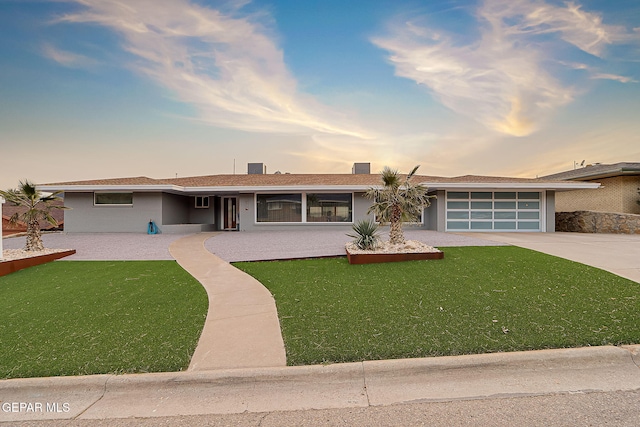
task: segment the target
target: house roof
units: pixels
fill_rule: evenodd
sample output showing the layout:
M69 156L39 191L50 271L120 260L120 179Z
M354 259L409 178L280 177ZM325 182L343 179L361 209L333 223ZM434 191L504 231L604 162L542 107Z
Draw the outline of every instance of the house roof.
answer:
M640 163L636 162L620 162L622 163L608 164L595 164L576 169L549 175L542 177L543 179L564 180L576 180L578 181L599 179L613 177L624 175L640 175Z
M11 203L5 202L2 206L2 217L8 220L16 213L24 213L26 210L26 208L18 206L12 205ZM64 220L64 209L52 209L50 212L51 216L57 221L58 225L63 224ZM45 229L53 227L52 225L45 221L40 221L41 228ZM51 202L52 205L63 206L63 202L58 200ZM24 224L21 221L20 224Z
M324 190L363 191L371 187L380 185L380 174L222 174L179 178L157 179L146 177L121 178L39 184L38 189L45 191L85 192L98 191L160 191L180 193L227 192L233 191L238 192L304 190ZM467 175L456 177L442 177L422 175L414 175L412 182L420 183L432 189L481 188L521 188L561 190L583 188L596 188L598 184L570 183L562 180L501 177Z

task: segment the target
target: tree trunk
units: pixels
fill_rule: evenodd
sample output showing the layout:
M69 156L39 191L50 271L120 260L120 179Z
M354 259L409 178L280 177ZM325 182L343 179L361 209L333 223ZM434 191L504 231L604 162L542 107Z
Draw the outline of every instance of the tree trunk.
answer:
M27 224L27 230L26 243L24 249L26 251L39 251L44 249L43 243L41 238L41 234L38 220L30 220Z
M389 240L391 244L401 244L405 243L405 240L402 229L402 212L399 206L394 206L392 212L390 220L390 229Z

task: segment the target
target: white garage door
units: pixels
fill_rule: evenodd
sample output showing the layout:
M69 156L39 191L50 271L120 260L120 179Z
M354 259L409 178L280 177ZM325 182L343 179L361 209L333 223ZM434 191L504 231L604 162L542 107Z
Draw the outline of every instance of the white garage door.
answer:
M541 192L489 191L447 191L446 196L446 231L541 231L543 203Z

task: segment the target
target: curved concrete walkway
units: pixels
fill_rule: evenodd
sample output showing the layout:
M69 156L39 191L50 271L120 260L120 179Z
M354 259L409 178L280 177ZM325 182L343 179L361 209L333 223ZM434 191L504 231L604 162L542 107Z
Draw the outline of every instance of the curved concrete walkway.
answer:
M254 368L286 366L286 356L274 299L269 291L260 283L252 277L230 265L205 249L204 242L217 233L200 233L182 238L172 243L169 248L171 254L181 266L199 281L207 291L209 302L208 313L200 339L188 369L194 371L236 368Z

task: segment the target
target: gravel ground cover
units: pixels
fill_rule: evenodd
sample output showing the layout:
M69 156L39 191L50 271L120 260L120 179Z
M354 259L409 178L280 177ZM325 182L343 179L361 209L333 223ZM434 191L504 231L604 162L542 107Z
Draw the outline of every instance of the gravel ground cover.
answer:
M174 241L185 236L181 234L165 234L149 235L141 233L48 233L43 235L43 242L46 248L55 249L67 248L76 250L76 254L63 258L63 260L174 260L168 250L169 245ZM10 250L23 248L25 243L25 236L3 239L3 247Z
M212 237L205 242L206 249L228 262L286 259L338 256L346 255L345 244L353 240L345 234L350 233L350 229L343 230L329 230L313 231L309 230L289 231L224 232ZM414 240L439 248L446 247L475 246L503 246L507 244L472 237L426 230L419 230L408 228L403 231L407 239ZM382 232L383 240L388 240L388 232Z

